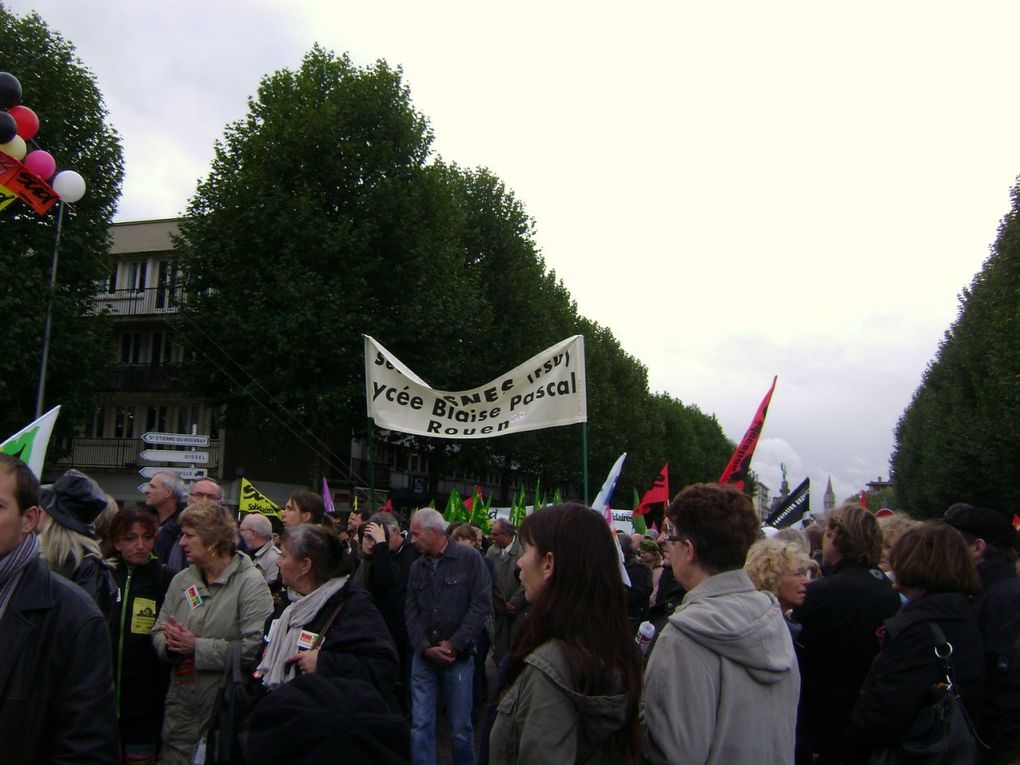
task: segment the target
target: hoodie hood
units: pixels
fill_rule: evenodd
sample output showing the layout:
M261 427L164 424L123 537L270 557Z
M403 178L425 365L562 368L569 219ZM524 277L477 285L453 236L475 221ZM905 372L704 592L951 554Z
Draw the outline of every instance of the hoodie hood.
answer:
M589 746L593 746L619 731L623 727L627 717L628 697L620 682L619 693L605 696L585 696L575 690L566 656L558 640L549 640L526 657L525 662L533 666L547 676L572 702L577 709L580 717L579 724L582 742Z
M712 576L688 592L680 606L669 619L669 623L699 645L745 668L756 681L762 684L773 684L785 679L796 663L794 648L776 597L770 593L757 591L743 570L733 570Z

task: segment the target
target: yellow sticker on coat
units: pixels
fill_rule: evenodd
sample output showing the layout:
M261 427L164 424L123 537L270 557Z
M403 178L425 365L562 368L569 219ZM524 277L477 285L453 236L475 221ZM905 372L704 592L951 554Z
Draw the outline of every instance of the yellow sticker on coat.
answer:
M149 634L155 622L157 616L156 607L156 601L152 599L136 597L133 601L132 605L131 624L131 634Z

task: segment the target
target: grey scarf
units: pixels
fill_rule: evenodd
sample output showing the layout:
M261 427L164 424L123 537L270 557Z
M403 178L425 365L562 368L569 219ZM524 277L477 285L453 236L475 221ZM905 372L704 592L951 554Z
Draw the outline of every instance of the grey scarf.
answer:
M298 652L298 640L303 627L312 621L329 598L346 584L348 577L344 576L330 580L285 609L275 624L271 627L270 640L258 669L264 684L268 689L273 689L293 678L295 666L286 664L286 659Z
M33 533L23 534L19 543L11 552L0 558L0 620L4 616L6 608L26 566L39 555L39 544L38 537Z

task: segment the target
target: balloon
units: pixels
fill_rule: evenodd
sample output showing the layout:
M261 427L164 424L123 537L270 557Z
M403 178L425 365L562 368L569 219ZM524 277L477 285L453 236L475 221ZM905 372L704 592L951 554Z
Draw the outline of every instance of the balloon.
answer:
M49 152L42 150L36 150L27 154L23 162L24 166L33 173L43 180L47 180L52 177L56 169L56 162Z
M53 179L51 185L62 201L69 203L73 203L79 200L84 195L86 188L85 182L81 175L72 170L65 170L58 173Z
M17 125L17 134L26 140L30 140L37 134L39 127L39 119L33 110L25 106L20 105L9 108L8 112L14 119Z
M0 112L0 143L9 143L17 134L17 124L13 117L8 112Z
M27 148L24 140L19 136L15 136L9 143L0 144L0 151L17 160L20 161L26 156Z
M0 108L7 109L20 104L22 96L22 88L20 83L17 78L6 72L0 72Z

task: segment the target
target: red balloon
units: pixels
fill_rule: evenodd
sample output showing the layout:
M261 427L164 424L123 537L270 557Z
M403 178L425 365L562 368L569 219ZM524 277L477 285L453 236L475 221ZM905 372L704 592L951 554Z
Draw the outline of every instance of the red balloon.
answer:
M15 120L17 127L17 134L26 140L30 140L37 134L40 125L38 117L33 110L25 106L20 105L9 108L8 112Z

